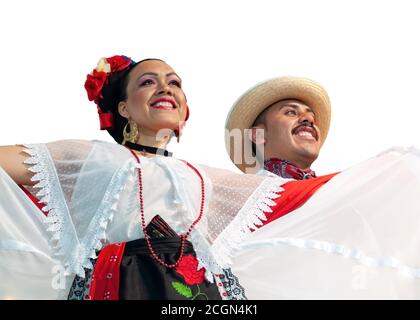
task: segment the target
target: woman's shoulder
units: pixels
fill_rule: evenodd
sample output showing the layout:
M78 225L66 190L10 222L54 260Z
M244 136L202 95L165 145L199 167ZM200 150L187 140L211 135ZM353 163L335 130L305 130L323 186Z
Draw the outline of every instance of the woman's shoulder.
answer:
M125 151L125 148L119 144L102 140L95 140L73 139L64 139L52 141L45 143L50 149L52 147L65 149L69 151L72 150L89 150L94 148L107 149L114 151Z
M37 144L23 144L28 148L30 155L48 153L54 161L64 160L68 161L75 160L96 160L100 162L111 162L113 163L123 161L129 157L129 153L127 152L126 148L116 143L99 140L67 139L63 139Z

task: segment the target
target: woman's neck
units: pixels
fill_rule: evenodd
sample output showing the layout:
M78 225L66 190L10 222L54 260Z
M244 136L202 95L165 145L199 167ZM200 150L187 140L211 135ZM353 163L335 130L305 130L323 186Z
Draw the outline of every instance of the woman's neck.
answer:
M163 139L158 140L156 136L147 135L143 134L140 133L140 137L136 143L140 145L145 146L157 148L161 149L166 150L166 149L169 139L168 137L164 137ZM144 156L149 157L153 157L157 155L153 153L135 151L138 153Z

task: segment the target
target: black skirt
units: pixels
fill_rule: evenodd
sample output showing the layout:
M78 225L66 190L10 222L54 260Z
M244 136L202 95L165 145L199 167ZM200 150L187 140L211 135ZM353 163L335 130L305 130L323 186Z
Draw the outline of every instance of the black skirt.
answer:
M118 293L120 300L222 300L216 282L212 283L205 280L203 274L198 273L199 277L184 279L185 269L189 275L197 276L196 265L183 265L183 269L163 267L151 254L145 239L139 239L126 243L119 270L120 274ZM157 214L148 225L146 231L150 238L154 252L161 260L170 265L175 263L178 259L180 252L181 239L176 232ZM74 300L85 299L89 294L89 289L92 279L92 270L86 270L86 280L76 276L69 294L69 299ZM185 241L183 256L188 258L183 261L197 263L195 251L190 241ZM218 284L224 286L226 282Z
M176 272L176 268L168 268L160 264L151 256L145 239L141 239L132 241L126 243L125 249L120 268L120 276L119 299L125 300L220 300L221 298L219 291L215 283L211 284L205 280L199 284L188 285L182 275ZM153 249L160 259L168 264L172 264L176 262L179 256L180 246L180 237L166 237L164 238L155 238L151 239ZM184 256L195 256L195 252L191 243L187 241L185 243Z

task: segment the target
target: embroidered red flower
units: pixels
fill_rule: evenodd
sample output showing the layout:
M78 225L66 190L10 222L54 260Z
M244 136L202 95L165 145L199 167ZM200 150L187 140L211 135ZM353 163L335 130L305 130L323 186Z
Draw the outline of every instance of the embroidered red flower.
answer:
M205 276L205 270L206 269L202 268L199 270L197 270L198 265L198 261L194 256L190 255L184 255L175 270L178 273L183 276L184 279L186 284L191 285L198 284L202 283L205 279L204 274Z

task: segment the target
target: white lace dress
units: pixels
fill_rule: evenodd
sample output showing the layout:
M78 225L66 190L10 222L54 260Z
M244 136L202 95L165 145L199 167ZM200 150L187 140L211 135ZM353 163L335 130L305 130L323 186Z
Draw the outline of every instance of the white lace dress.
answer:
M139 213L139 190L137 172L138 164L129 151L120 145L98 141L85 141L67 140L43 144L26 145L26 152L31 156L26 162L35 173L33 180L38 183L30 191L46 204L43 210L49 212L46 218L0 167L0 299L65 299L75 275L84 276L85 269L92 269L91 259L106 244L125 242L142 238ZM236 174L225 170L196 166L204 178L205 186L205 208L203 217L190 235L199 263L198 268L206 268L206 280L214 282L214 274L220 273L231 265L231 256L235 249L256 225L260 225L281 191L285 179ZM158 213L178 234L184 233L200 213L201 189L200 180L196 173L182 161L173 158L159 157L141 158L144 186L143 190L146 224Z
M191 235L191 240L201 267L206 268L206 280L213 281L213 275L229 267L239 279L249 299L420 299L420 151L414 148L395 148L337 174L301 207L252 233L274 206L274 199L280 198L286 179L239 174L197 165L205 180L206 198L204 216ZM69 140L37 145L27 145L28 162L38 182L33 191L47 206L43 209L49 212L48 217L44 216L0 167L0 299L66 299L74 275L84 276L84 270L92 267L90 260L104 244L135 240L143 237L139 223L137 163L128 150L118 145L97 141L90 142ZM181 161L170 158L140 158L143 172L146 223L158 213L177 233L184 232L198 214L201 196L200 181L196 174Z

